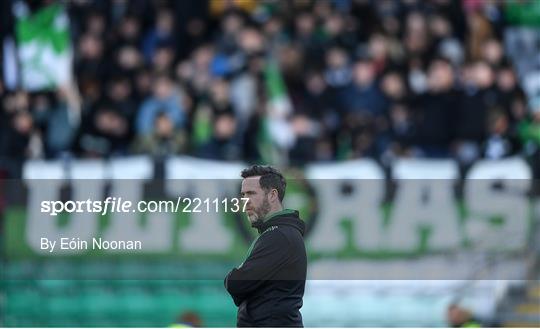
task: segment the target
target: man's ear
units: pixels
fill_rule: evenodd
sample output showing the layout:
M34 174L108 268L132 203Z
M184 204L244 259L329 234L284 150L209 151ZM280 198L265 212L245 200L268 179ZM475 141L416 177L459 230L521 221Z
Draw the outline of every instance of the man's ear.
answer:
M272 189L271 191L271 195L272 201L276 201L279 200L279 197L277 189Z

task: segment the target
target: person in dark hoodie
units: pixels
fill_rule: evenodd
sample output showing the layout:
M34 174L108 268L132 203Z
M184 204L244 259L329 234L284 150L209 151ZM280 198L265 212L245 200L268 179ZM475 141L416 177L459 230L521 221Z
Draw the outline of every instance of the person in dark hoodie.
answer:
M256 228L259 234L249 249L246 260L228 273L224 281L225 287L238 307L237 327L303 327L302 317L300 311L303 303L307 266L307 257L303 237L306 225L299 217L298 211L283 208L282 204L286 187L286 180L279 171L269 166L254 165L242 171L241 175L243 178L241 190L242 197L249 199L246 206L246 212L252 227Z

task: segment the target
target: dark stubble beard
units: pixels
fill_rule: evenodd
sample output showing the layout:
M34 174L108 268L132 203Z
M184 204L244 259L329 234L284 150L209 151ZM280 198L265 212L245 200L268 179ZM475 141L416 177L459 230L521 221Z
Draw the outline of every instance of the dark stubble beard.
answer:
M259 227L264 221L263 219L267 216L270 211L270 204L268 198L267 199L268 194L266 194L264 199L260 207L256 209L252 210L257 214L257 220L253 222L252 222L251 226L255 228Z

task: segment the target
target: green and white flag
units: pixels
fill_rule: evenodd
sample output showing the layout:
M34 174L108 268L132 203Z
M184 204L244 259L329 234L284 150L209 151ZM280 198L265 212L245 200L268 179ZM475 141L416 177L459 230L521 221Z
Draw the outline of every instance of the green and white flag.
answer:
M56 3L47 6L32 14L25 10L17 16L16 27L16 35L20 68L21 87L27 90L35 90L52 89L58 86L64 85L71 80L72 52L69 31L69 21L64 6Z
M286 86L280 71L279 64L272 58L268 58L264 73L266 92L268 99L266 109L265 117L262 118L261 125L258 136L258 147L261 154L261 160L265 163L277 165L284 165L287 161L285 155L294 142L294 136L289 123L288 118L292 111L292 105L286 89Z
M269 103L268 104L268 114L272 117L285 117L291 112L292 106L288 96L285 83L282 76L277 62L273 59L269 59L264 72L266 89Z

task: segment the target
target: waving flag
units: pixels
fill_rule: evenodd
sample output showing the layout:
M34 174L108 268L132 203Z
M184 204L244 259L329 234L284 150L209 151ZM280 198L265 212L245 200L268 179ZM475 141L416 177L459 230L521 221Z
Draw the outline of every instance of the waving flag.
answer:
M63 6L59 4L51 4L32 14L25 11L17 17L16 26L16 35L20 65L21 87L28 90L36 90L51 89L67 83L71 77L72 52L69 31L68 17Z
M292 105L286 90L286 86L277 63L274 59L269 59L265 68L264 73L266 92L268 99L265 116L261 120L261 128L258 135L258 146L261 153L261 159L264 163L275 164L282 164L286 162L285 152L291 147L294 142L294 135L287 120L292 111Z

